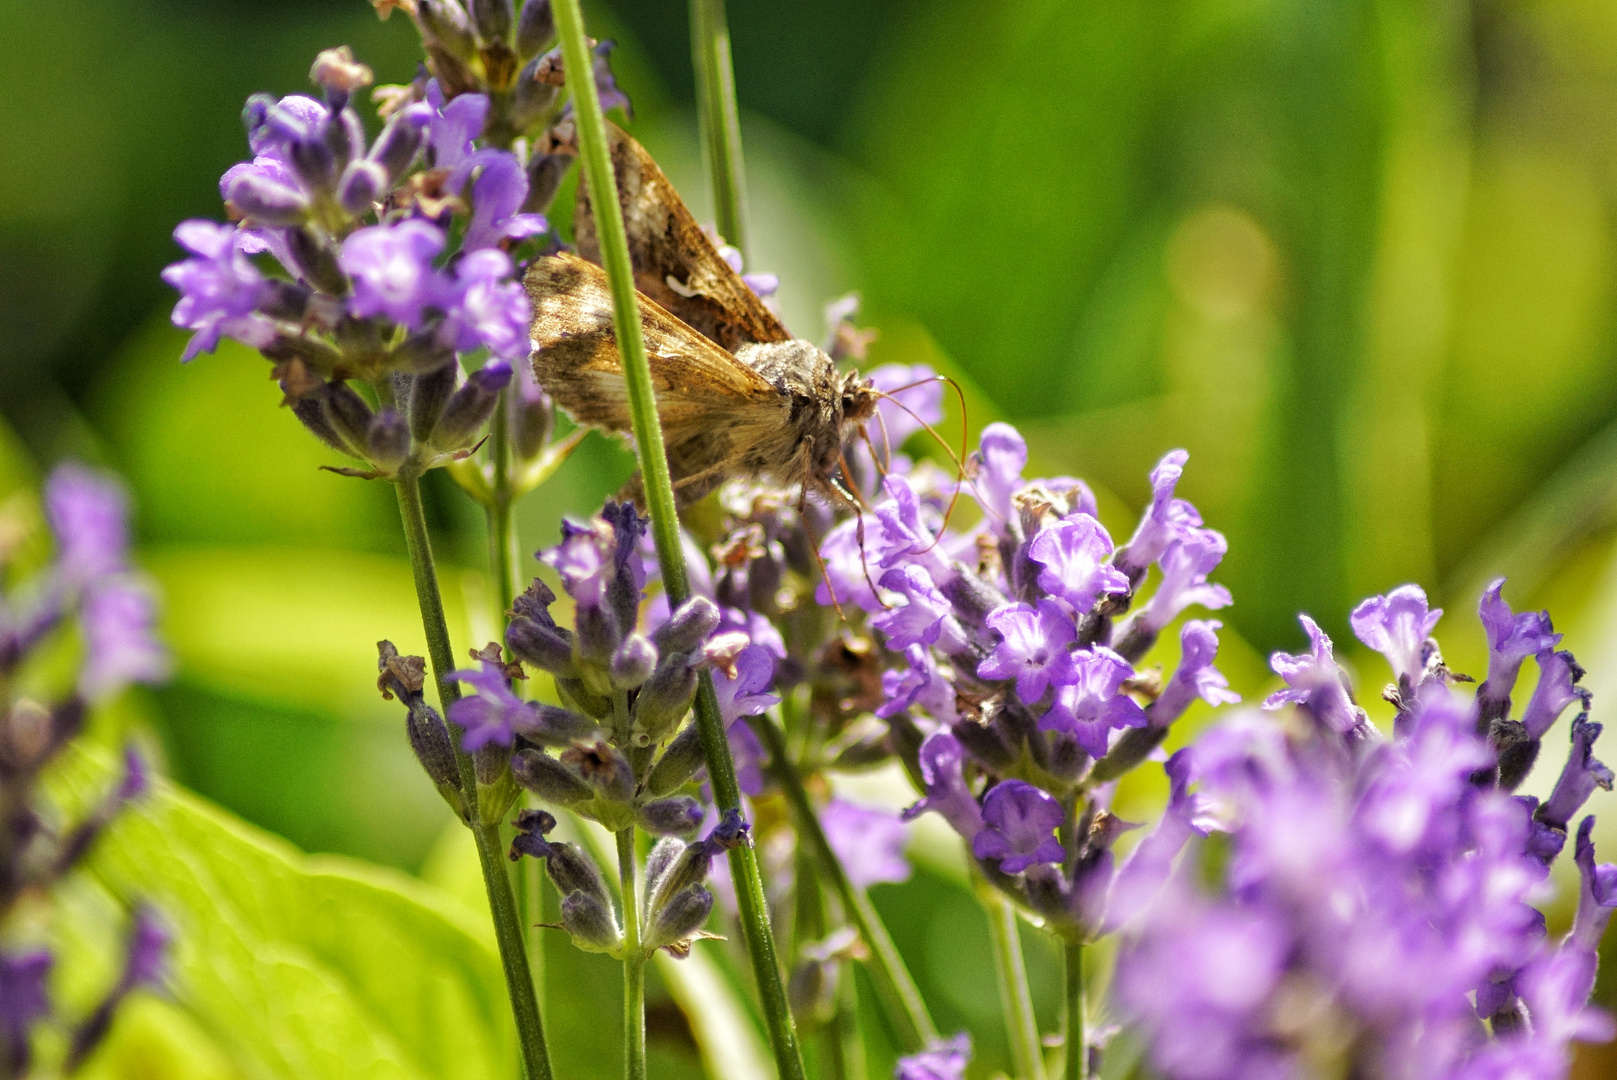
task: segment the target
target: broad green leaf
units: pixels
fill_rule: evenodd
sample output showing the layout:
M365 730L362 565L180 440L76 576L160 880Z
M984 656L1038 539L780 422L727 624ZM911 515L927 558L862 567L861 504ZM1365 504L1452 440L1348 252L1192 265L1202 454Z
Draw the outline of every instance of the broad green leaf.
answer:
M97 849L89 868L110 893L125 903L143 899L158 907L176 930L174 997L244 1077L309 1079L351 1077L492 1080L515 1075L514 1042L492 935L450 899L408 877L344 858L306 855L167 783L159 782L150 798L121 816ZM82 750L69 756L55 776L55 788L68 808L90 804L114 777L105 760Z

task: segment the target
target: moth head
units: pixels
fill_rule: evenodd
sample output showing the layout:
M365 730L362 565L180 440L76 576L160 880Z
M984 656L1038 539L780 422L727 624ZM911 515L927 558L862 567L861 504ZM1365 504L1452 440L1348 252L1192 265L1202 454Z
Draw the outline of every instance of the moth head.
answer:
M840 393L840 403L843 421L860 425L874 416L880 395L870 378L861 378L857 371L849 371L843 378Z

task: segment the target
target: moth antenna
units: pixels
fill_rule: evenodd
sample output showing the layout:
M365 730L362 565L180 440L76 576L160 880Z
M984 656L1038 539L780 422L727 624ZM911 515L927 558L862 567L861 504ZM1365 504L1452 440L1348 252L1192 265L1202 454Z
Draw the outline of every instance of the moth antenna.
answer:
M860 436L870 451L873 464L877 471L880 478L885 479L889 472L891 464L891 457L889 456L887 465L884 466L869 435L867 430L861 427Z
M810 545L811 552L820 572L835 611L844 625L850 624L846 614L840 604L835 589L820 551L820 543L815 537L806 512L807 492L806 487L799 501L798 509L799 517Z
M863 575L873 594L885 610L888 606L882 601L880 592L871 576L864 543L864 521L866 514L874 512L857 488L849 485L836 484L839 492L856 506L856 536L860 552L860 558ZM844 451L839 447L839 460L844 478L851 475Z
M963 461L968 452L967 444L969 427L967 422L965 398L961 389L956 381L946 375L937 375L890 392L878 390L874 391L906 412L942 447L957 467L957 477L943 521L932 543L920 553L928 552L937 545L952 518L963 484L967 482ZM961 406L962 418L962 448L958 455L932 426L893 395L904 390L933 381L945 382L955 390Z

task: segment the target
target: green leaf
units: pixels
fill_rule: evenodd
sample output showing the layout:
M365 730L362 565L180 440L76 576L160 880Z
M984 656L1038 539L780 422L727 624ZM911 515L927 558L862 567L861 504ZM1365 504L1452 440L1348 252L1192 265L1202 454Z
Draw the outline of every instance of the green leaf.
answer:
M161 780L150 797L120 817L89 863L92 874L120 901L154 903L176 930L174 998L244 1077L310 1080L327 1077L487 1080L515 1076L514 1040L492 935L452 900L403 875L340 857L307 855ZM53 779L59 799L71 808L89 805L112 783L113 772L105 759L83 750L70 754Z

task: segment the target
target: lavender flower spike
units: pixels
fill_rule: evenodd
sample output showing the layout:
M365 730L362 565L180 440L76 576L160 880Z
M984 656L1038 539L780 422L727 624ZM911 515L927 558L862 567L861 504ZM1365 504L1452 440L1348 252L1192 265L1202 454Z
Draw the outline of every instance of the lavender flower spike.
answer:
M940 1042L917 1054L899 1058L894 1074L895 1080L962 1080L971 1055L970 1036L963 1031L952 1039Z
M1050 684L1063 685L1071 683L1077 675L1069 648L1076 640L1076 631L1070 619L1054 601L1040 600L1037 610L1023 603L1001 608L988 616L987 624L1002 635L1002 640L979 666L978 675L990 679L1015 679L1018 696L1026 703L1038 702Z
M1278 709L1289 703L1305 706L1321 724L1342 735L1368 727L1364 713L1350 698L1344 674L1334 660L1331 640L1309 616L1300 614L1299 619L1313 644L1310 653L1299 656L1276 651L1271 658L1271 668L1287 683L1287 688L1274 693L1262 704L1265 709Z
M1515 614L1501 596L1505 578L1499 578L1492 582L1481 598L1479 613L1489 641L1489 665L1487 679L1478 689L1477 696L1483 722L1497 719L1507 715L1512 690L1522 662L1529 656L1556 647L1562 636L1554 632L1548 613L1544 611Z
M1002 874L1017 874L1036 864L1061 862L1066 852L1054 833L1065 817L1061 805L1054 798L1030 784L1017 780L1006 780L998 784L988 792L982 811L985 828L972 839L972 851L978 859L997 861Z
M1425 670L1426 644L1442 614L1442 609L1429 609L1426 595L1418 585L1410 584L1398 587L1385 595L1375 596L1362 601L1350 615L1350 624L1354 633L1362 643L1382 654L1392 668L1395 681L1406 691L1420 685Z
M827 840L854 886L863 889L875 884L903 882L910 877L911 869L903 854L908 835L902 820L890 812L858 806L839 799L832 799L819 814Z
M1080 614L1087 613L1102 596L1128 592L1129 582L1125 575L1104 561L1113 551L1112 539L1097 520L1085 513L1068 518L1036 535L1028 547L1028 558L1043 567L1037 578L1038 585L1049 593L1066 601Z

